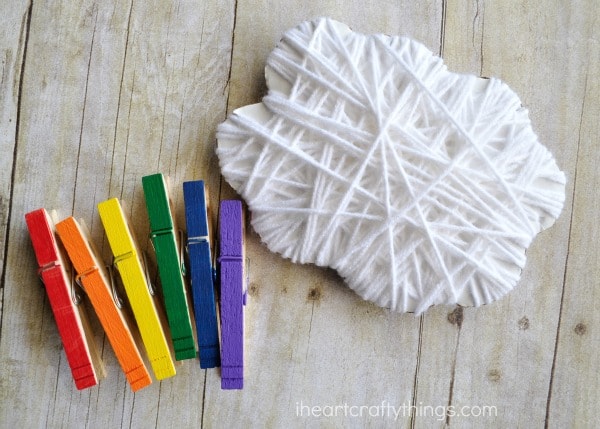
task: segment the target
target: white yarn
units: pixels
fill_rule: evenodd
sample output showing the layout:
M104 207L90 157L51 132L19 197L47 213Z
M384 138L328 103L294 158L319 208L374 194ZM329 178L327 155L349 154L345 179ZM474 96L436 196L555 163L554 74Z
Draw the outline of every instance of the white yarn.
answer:
M236 110L218 129L218 154L223 176L245 198L252 213L252 225L270 249L296 261L335 268L361 297L393 310L420 313L433 304L481 305L499 299L516 285L525 262L525 251L540 229L550 226L563 210L565 178L547 149L539 143L518 97L501 81L448 72L442 60L422 45L407 38L357 34L331 19L319 19L291 29L268 58L267 83L270 88L262 103Z

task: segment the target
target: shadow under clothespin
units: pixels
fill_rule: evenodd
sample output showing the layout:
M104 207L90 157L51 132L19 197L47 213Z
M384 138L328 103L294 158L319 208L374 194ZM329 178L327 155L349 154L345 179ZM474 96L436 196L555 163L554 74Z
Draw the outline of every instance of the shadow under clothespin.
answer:
M243 305L246 305L247 301L248 291L250 280L250 258L246 255L245 262L245 266L244 271L246 275L244 280L245 280L244 284L243 293Z
M158 290L152 278L152 273L151 275L150 269L148 253L145 249L141 253L141 259L144 276L145 276L149 292L152 297L156 296ZM153 246L152 241L149 239L150 244Z
M86 292L81 282L81 275L77 275L75 270L73 266L71 266L69 271L71 280L71 299L73 303L77 306L81 304L83 300L83 296Z
M122 298L123 294L117 288L117 282L116 277L114 272L115 268L114 264L107 264L106 267L108 274L110 285L111 293L114 302L118 309L124 309L124 299Z
M185 234L183 230L182 229L178 229L178 252L181 272L184 277L187 277L187 273L185 261L185 251L186 247L185 240Z

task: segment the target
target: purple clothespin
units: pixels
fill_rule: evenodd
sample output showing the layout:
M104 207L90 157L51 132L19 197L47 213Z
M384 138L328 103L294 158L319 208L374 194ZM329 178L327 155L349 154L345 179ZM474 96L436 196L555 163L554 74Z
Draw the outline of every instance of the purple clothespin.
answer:
M244 231L242 205L240 200L223 200L220 204L220 232L220 258L219 256L221 289L220 302L221 330L221 347L222 389L243 389L243 346L244 324L243 316L244 294Z

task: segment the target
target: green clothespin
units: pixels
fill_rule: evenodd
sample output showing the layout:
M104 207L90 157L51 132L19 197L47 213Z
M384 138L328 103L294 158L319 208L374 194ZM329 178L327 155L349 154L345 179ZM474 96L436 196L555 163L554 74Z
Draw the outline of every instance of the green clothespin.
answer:
M179 235L172 217L167 185L164 176L159 173L143 177L142 182L150 224L150 236L156 255L159 274L162 286L164 301L174 349L176 360L192 359L196 357L196 353L185 285L183 278L181 260L178 243Z

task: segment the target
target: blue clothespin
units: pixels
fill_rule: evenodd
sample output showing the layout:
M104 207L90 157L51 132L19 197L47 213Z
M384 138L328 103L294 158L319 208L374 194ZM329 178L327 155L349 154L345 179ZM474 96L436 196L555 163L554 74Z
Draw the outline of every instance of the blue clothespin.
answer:
M220 351L216 310L213 269L211 258L207 210L208 206L207 193L203 180L183 182L185 210L187 231L187 250L189 258L189 268L197 331L200 363L201 368L212 368L220 366Z

